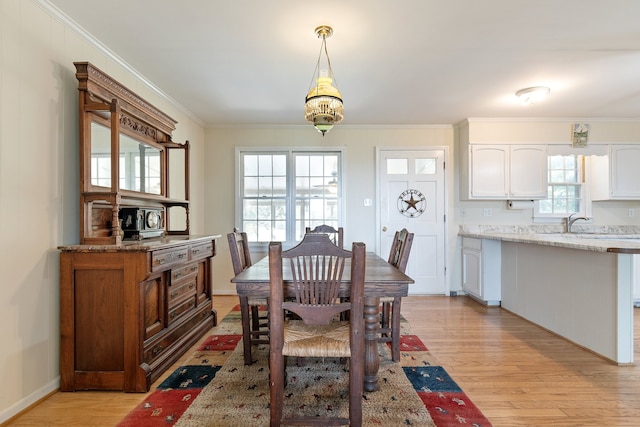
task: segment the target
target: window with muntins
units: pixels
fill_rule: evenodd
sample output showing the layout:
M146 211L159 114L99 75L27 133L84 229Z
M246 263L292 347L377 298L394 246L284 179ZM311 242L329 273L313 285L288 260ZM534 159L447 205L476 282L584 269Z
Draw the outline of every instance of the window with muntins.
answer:
M339 226L341 215L341 151L329 150L297 151L246 151L240 150L238 158L240 197L237 222L247 234L249 241L264 243L275 241L293 243L301 240L307 227L325 224L335 227Z
M588 201L585 197L584 178L584 156L580 155L558 155L548 155L548 185L547 198L536 202L535 216L539 218L565 218L574 213L586 214Z

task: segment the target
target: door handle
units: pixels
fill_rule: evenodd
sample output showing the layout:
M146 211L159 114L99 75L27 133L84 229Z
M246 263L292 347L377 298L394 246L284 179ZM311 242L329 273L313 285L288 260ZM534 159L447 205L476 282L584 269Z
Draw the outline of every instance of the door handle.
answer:
M387 227L385 226L383 226L382 231L385 232L387 231Z

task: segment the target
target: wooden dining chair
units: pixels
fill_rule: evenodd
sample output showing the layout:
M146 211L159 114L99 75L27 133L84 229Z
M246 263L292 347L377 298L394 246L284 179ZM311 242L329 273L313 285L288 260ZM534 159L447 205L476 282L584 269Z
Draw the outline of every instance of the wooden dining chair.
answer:
M266 315L261 316L260 311L261 307L268 307L268 302L266 298L249 298L241 295L240 301L243 341L244 361L245 365L249 365L253 363L252 352L252 345L269 343L268 334L269 336L268 319ZM245 232L239 232L235 227L232 233L227 234L233 268L236 276L252 264L247 235Z
M297 246L283 252L281 242L272 242L269 247L270 293L270 394L270 426L291 425L319 426L324 425L342 425L361 426L364 371L364 304L365 244L353 242L352 251L342 249L333 244L326 234L308 233ZM286 375L286 356L298 357L324 357L349 358L349 418L325 418L303 413L294 404L292 412L283 410ZM343 302L339 294L345 263L351 257L349 302ZM291 275L290 285L285 292L283 284L283 268ZM349 321L340 321L340 313L350 311ZM285 311L295 313L296 320L290 319L285 321Z
M310 233L324 233L328 235L333 243L339 247L344 249L343 240L343 227L338 227L337 229L331 226L324 224L317 226L313 229L306 227L305 234Z
M400 361L400 327L401 297L382 297L380 300L382 304L379 342L391 342L392 360L396 362ZM405 272L414 237L414 233L409 233L406 228L396 232L392 243L388 262L403 272Z

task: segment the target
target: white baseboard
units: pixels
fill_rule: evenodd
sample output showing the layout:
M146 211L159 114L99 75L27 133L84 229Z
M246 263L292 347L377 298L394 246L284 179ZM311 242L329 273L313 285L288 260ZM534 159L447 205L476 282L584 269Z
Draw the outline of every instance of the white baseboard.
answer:
M60 377L57 378L14 404L0 413L0 424L19 414L38 402L53 392L59 390L60 386Z

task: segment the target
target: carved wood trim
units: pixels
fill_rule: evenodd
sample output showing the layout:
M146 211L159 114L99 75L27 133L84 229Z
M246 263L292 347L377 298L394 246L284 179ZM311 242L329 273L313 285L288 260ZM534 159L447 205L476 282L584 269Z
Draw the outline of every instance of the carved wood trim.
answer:
M177 121L172 118L127 88L99 69L88 62L74 62L76 69L76 77L79 81L78 90L89 92L90 96L100 98L109 104L114 98L119 101L123 110L163 132L170 138L171 133L175 128Z

